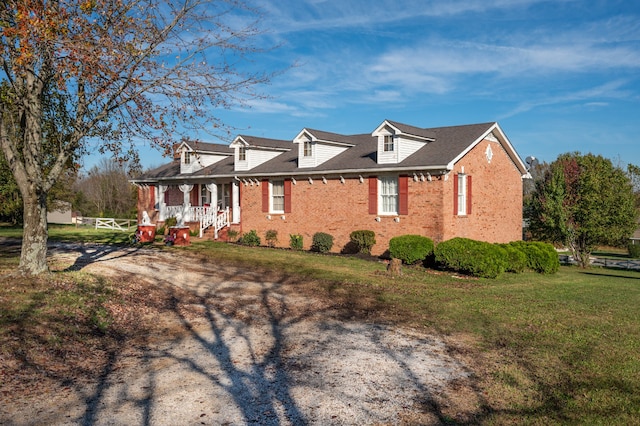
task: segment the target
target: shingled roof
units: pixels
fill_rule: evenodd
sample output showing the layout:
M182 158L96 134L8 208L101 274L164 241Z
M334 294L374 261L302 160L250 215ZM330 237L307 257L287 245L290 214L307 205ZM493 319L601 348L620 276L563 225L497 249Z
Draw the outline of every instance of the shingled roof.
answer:
M482 139L492 132L497 136L518 170L524 175L526 171L526 167L499 127L496 122L433 128L420 128L386 120L390 124L404 133L429 139L428 143L398 164L377 164L377 138L370 134L344 135L309 129L305 129L299 133L306 131L319 139L336 142L351 146L343 152L315 167L298 168L298 152L291 141L263 138L243 135L239 137L251 146L284 150L282 154L247 171L235 171L232 157L218 162L189 175L179 175L179 164L164 166L149 172L134 181L137 182L186 178L225 177L298 176L325 174L368 173L377 171L408 170L442 173L452 169L453 163L459 159Z

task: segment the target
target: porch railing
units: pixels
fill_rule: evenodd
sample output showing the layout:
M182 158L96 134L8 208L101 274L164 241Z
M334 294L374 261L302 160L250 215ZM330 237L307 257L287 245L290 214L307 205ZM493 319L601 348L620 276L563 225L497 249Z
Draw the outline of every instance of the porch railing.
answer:
M195 206L189 208L189 216L188 221L195 222L199 222L200 226L199 234L201 239L205 230L210 226L214 226L214 238L218 239L218 232L226 226L230 226L230 211L229 207L223 210L218 210L214 207ZM180 205L178 206L164 206L164 218L174 217L184 212L184 207Z

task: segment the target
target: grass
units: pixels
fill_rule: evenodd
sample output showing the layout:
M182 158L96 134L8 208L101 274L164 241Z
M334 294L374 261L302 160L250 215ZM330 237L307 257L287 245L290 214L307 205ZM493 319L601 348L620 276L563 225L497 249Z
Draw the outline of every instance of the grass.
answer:
M467 345L466 359L473 363L479 393L485 401L481 423L488 424L640 424L640 272L593 268L588 270L562 266L557 274L548 276L532 273L506 274L495 280L461 277L446 273L406 267L400 277L387 276L384 263L357 258L277 249L251 248L217 242L197 241L188 247L159 247L192 254L216 263L244 265L277 274L301 278L312 283L316 294L343 300L372 320L396 323L445 334L453 340L463 337ZM69 315L87 317L87 327L96 335L108 333L112 326L102 307L115 297L108 282L97 281L77 271L52 276L51 280L76 282L67 290L45 283L21 286L19 291L3 286L0 298L0 339L11 328L24 321L49 324L68 319ZM118 237L99 230L53 229L49 230L52 239L108 242L119 241ZM17 253L4 253L0 248L0 270L17 265ZM68 332L49 333L50 345L63 345Z

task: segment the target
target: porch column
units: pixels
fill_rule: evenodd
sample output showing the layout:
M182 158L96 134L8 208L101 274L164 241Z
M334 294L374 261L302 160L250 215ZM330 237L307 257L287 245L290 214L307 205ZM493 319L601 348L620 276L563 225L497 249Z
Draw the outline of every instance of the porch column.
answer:
M217 184L213 182L213 183L206 184L206 188L210 193L210 197L211 201L210 206L214 208L214 213L215 211L217 215L218 208L217 201L218 196L217 193Z
M190 193L193 188L193 185L185 184L181 184L183 185L179 185L179 189L183 192L183 207L182 218L183 222L191 221L191 214L190 210L191 206L190 201Z
M166 204L164 200L164 196L166 191L169 187L166 185L160 185L160 184L157 186L158 190L158 195L157 200L158 204L159 216L158 220L161 221L165 221L166 217Z
M238 181L234 180L232 182L232 205L233 203L232 212L232 218L231 223L240 223L240 194Z

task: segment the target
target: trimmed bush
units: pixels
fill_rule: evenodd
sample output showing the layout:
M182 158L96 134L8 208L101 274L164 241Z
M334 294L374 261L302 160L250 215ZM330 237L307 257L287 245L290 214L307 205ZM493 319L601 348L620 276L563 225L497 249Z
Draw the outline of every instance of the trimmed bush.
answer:
M350 237L350 241L354 246L359 253L369 254L371 253L371 249L376 242L375 237L374 231L366 230L359 230L351 232Z
M227 237L229 242L230 241L237 242L239 233L237 230L233 229L229 229L227 232Z
M629 245L628 243L628 253L631 258L640 258L640 244L634 244L630 243Z
M507 257L506 262L506 267L505 271L515 273L522 273L527 267L527 256L520 248L515 245L509 244L499 244L499 246L505 249Z
M277 236L277 231L275 230L267 230L265 234L265 239L269 247L275 247L276 244L278 239Z
M296 250L302 250L303 248L303 236L299 234L290 234L290 248Z
M400 259L404 264L413 264L426 259L429 255L433 254L434 248L434 243L430 238L419 235L402 235L391 239L389 243L389 253L392 258Z
M243 245L248 246L260 246L261 244L261 240L259 236L258 235L256 230L252 230L247 233L243 234L240 238L238 242Z
M437 245L434 251L436 263L443 268L479 277L488 278L496 278L506 270L507 256L506 250L494 244L458 237L441 243Z
M548 274L552 274L557 272L560 266L558 253L552 245L547 243L531 241L515 241L510 243L510 244L520 249L527 257L527 267L539 273Z
M311 250L317 252L324 253L330 251L333 245L333 236L329 234L321 232L313 234L312 241Z

